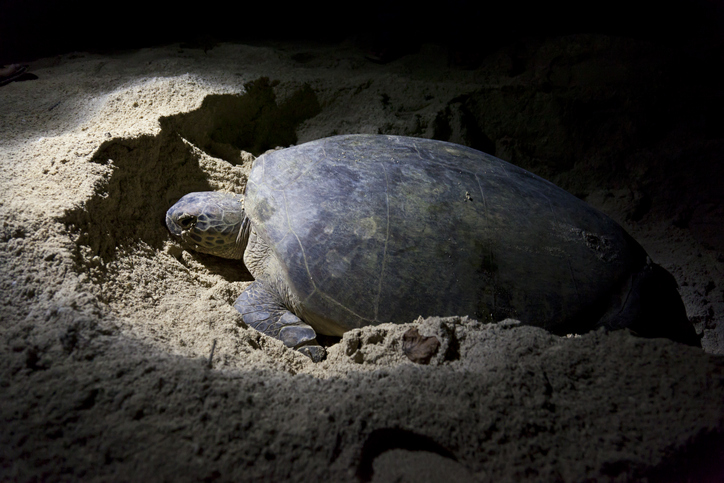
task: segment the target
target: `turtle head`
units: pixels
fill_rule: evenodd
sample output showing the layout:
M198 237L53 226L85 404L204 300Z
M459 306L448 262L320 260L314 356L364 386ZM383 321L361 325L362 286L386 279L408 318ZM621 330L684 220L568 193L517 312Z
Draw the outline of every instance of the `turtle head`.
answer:
M243 208L243 195L217 192L194 192L184 196L166 212L166 225L170 232L181 240L184 245L193 250L225 258L241 259L248 239L249 223Z

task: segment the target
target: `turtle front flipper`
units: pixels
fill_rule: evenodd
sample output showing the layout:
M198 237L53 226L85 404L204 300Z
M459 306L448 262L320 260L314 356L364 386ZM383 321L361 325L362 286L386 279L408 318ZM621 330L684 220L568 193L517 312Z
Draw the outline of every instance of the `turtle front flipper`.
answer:
M282 297L267 284L258 280L250 285L235 301L234 306L241 314L245 323L256 330L281 341L288 347L296 349L309 357L315 362L320 362L326 351L316 343L316 333L313 328L287 309L284 304Z

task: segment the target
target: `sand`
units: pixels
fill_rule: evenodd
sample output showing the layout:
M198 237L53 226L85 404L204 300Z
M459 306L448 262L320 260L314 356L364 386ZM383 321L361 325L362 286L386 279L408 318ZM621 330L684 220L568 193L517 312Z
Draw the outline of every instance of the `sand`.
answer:
M369 62L356 44L220 44L207 51L173 45L112 54L76 53L34 61L29 69L37 78L0 87L0 318L0 481L452 481L628 481L633 479L712 481L724 474L724 181L719 92L687 54L644 42L600 36L574 36L544 40L524 40L489 55L476 69L457 67L444 48L431 44L384 65ZM247 327L231 304L252 279L241 264L190 253L171 240L162 220L166 209L186 192L212 189L241 193L253 158L267 150L344 133L385 133L441 139L473 146L540 174L594 205L622 224L677 281L690 319L702 337L703 350L660 339L642 339L626 331L558 336L508 320L489 325L464 317L433 318L350 331L318 365ZM403 333L412 328L441 341L440 349L427 366L411 362L402 351Z

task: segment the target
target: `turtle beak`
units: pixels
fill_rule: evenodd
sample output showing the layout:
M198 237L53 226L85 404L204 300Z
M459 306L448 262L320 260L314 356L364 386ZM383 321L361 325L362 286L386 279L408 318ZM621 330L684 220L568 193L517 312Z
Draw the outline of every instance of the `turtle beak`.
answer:
M166 214L166 226L173 236L174 235L183 238L185 232L192 230L196 224L197 217L186 212L179 214L174 212L172 207Z
M184 232L187 232L193 229L197 221L197 217L194 215L176 209L176 204L167 211L165 220L166 222L166 226L172 234L178 237L184 238Z

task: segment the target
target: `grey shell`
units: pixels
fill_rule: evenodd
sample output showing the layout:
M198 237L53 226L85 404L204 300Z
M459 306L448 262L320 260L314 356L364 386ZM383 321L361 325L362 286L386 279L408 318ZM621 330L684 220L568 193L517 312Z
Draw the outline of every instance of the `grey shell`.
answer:
M411 322L419 316L467 315L483 320L511 317L558 332L587 320L593 325L606 309L612 293L618 290L632 270L645 264L645 252L614 221L557 186L529 172L477 150L445 142L397 136L347 135L327 138L263 155L256 160L245 192L245 209L258 235L270 245L284 272L278 275L301 302L303 318L320 333L338 335L352 328L388 322Z

